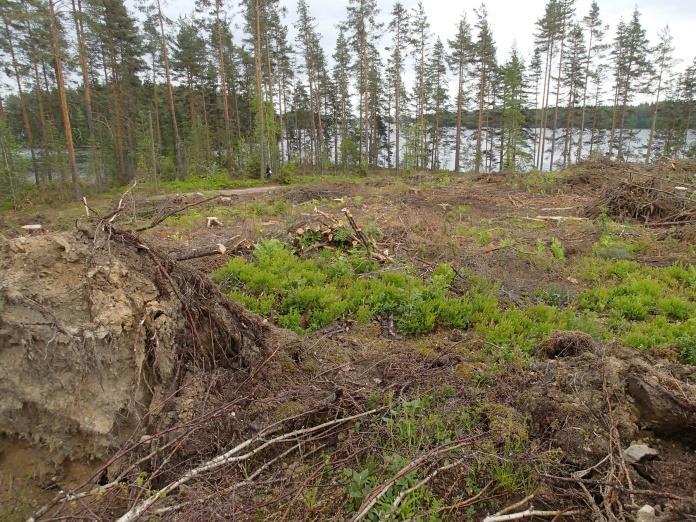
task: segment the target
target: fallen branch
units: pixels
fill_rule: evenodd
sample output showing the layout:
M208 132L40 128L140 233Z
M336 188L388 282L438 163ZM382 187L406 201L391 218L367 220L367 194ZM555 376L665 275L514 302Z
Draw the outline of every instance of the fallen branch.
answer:
M180 213L192 207L204 204L215 200L221 198L220 194L212 197L191 203L170 211L155 219L149 224L136 229L136 232L140 232L148 230L158 225L168 218L175 215Z
M547 221L553 221L557 222L566 221L585 221L588 219L583 217L565 216L548 216L538 215L533 218L534 220Z
M119 200L117 207L112 213L104 217L103 220L110 224L114 222L121 212L123 210L124 206L123 202L125 198L137 185L137 180L135 180L131 186L124 192ZM85 201L82 202L86 205Z
M483 522L502 522L516 520L520 520L525 518L540 517L548 518L549 517L556 517L571 516L580 514L583 511L577 510L562 510L550 511L536 510L530 507L529 509L521 512L502 515L494 515L485 518Z
M191 469L178 479L168 484L133 507L127 512L117 519L117 522L133 522L141 516L153 505L158 501L205 472L211 471L231 463L246 460L254 456L269 446L322 430L329 427L344 423L373 414L385 408L377 408L355 415L326 422L314 427L301 429L272 438L254 449L243 454L241 452L269 434L267 430L263 430L254 437L243 442L226 452Z
M438 447L423 454L405 466L388 480L372 489L365 498L357 513L351 520L351 522L359 522L365 518L374 506L388 491L399 479L407 475L420 467L433 457L453 451L466 445L473 441L475 437L454 442Z
M318 214L328 220L332 226L338 226L339 222L332 216L324 212L316 207L314 207L314 212Z
M160 515L180 510L185 507L196 503L201 504L222 494L230 493L252 483L254 479L275 463L301 447L301 443L298 443L272 459L261 466L244 480L213 494L193 500L161 508L154 511L154 514Z
M358 225L348 208L343 208L342 211L345 215L354 231L355 235L360 241L368 252L369 254L372 250L370 242L366 235Z
M236 235L223 243L219 243L211 247L199 250L195 249L191 252L186 254L182 254L176 258L177 261L181 261L194 259L211 256L220 255L227 253L231 255L241 248L249 248L250 244L247 239L239 239L240 235Z

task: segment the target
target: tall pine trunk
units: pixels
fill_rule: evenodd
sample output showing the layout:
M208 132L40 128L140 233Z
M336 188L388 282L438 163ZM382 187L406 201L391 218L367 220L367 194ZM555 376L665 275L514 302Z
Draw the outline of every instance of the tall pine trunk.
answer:
M65 89L60 48L60 41L54 6L54 0L49 0L49 5L51 20L51 36L53 51L56 78L60 107L63 121L69 165L71 170L71 179L75 196L77 199L81 199L81 193L72 133L72 129L70 120Z
M160 42L167 86L167 95L170 114L172 125L172 129L174 141L176 168L179 176L183 177L185 173L185 165L183 145L179 135L173 91L168 53L168 48L167 46L160 0L156 0L158 14L158 18L160 30Z
M556 98L554 110L554 115L551 142L551 151L549 168L550 172L554 170L554 159L556 140L556 134L557 130L559 113L560 91L561 76L562 70L564 50L565 32L565 24L562 28L562 32L560 42L559 61L558 66L556 86Z
M265 121L264 94L262 86L261 48L261 32L260 19L261 13L260 4L260 0L255 0L255 65L257 108L257 115L259 126L260 168L260 178L264 177L266 169L265 132Z
M485 91L485 86L486 70L485 63L482 63L482 67L479 80L479 105L477 127L476 152L475 163L475 173L479 175L482 157L482 152L481 148L482 144L482 133L484 117Z
M456 173L460 171L461 144L462 124L463 96L463 84L464 68L461 56L458 66L458 83L457 106L455 140L455 162L454 169ZM464 51L460 49L460 54Z
M580 119L579 137L576 152L576 162L579 162L582 158L582 152L584 137L587 102L587 94L590 75L591 54L593 41L594 31L590 30L590 34L588 47L588 51L586 59L584 80L583 89L582 105Z
M15 49L9 25L6 19L3 19L6 37L10 53L13 72L17 86L20 105L27 143L30 151L31 161L36 185L41 183L34 145L33 138L33 134L30 122L26 99L21 80L21 76L19 70L19 65L16 58Z
M539 162L538 166L539 170L543 170L544 164L546 133L548 125L548 112L551 87L553 58L555 43L554 37L549 37L549 42L547 48L547 52L545 68L544 88L542 96L541 135L539 145Z
M233 155L229 105L228 95L227 80L225 70L225 55L223 37L220 18L221 0L215 0L215 14L217 37L218 65L220 81L220 91L223 103L224 137L224 146L227 155L226 160L228 171L232 174L234 165Z
M85 119L89 135L90 153L92 161L95 167L95 181L98 187L103 185L103 169L102 162L98 160L97 140L96 131L94 123L94 117L89 70L90 67L86 49L82 16L82 8L81 1L72 0L72 10L75 27L78 52L78 57L82 78L83 96Z
M397 26L395 47L396 51L395 62L395 168L397 176L400 174L400 141L401 119L401 105L400 107L401 98L401 28Z

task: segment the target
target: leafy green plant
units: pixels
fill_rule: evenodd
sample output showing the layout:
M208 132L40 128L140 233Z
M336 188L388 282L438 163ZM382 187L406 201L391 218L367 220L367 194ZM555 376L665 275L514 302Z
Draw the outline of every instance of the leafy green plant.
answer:
M565 250L563 244L557 239L553 237L550 247L552 253L555 259L562 261L565 260Z
M483 231L479 233L477 238L478 242L481 246L485 246L490 244L493 240L493 234L489 231Z

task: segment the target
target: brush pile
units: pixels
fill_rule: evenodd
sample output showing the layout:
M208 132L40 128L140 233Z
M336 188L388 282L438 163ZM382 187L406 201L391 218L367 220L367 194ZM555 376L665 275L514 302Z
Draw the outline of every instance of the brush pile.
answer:
M648 226L654 227L688 225L696 223L696 162L690 161L678 162L672 161L662 162L648 167L602 160L597 162L586 162L574 168L569 181L572 185L584 185L596 188L599 193L593 203L586 208L586 216L596 217L603 213L613 218L628 218L637 220Z
M363 246L372 258L382 263L392 261L388 249L380 252L378 246L374 239L368 237L358 224L350 211L346 208L341 209L348 223L332 216L315 207L314 212L317 216L317 223L301 227L290 233L293 238L296 247L304 253L320 248L351 247Z

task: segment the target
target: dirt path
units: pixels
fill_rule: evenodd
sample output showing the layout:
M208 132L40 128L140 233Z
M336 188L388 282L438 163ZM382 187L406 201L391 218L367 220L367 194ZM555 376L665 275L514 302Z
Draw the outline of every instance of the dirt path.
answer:
M263 194L275 191L283 187L280 185L270 185L266 186L262 186L237 189L225 189L205 191L205 195L213 196L217 195L225 197L250 195ZM173 193L164 193L148 199L151 201L158 201L164 199L172 198ZM204 192L189 192L177 194L178 196L186 199L198 196Z
M279 185L270 185L268 186L252 187L248 188L238 189L233 189L228 191L222 190L218 191L222 196L238 195L255 194L269 192L277 190L283 187Z

